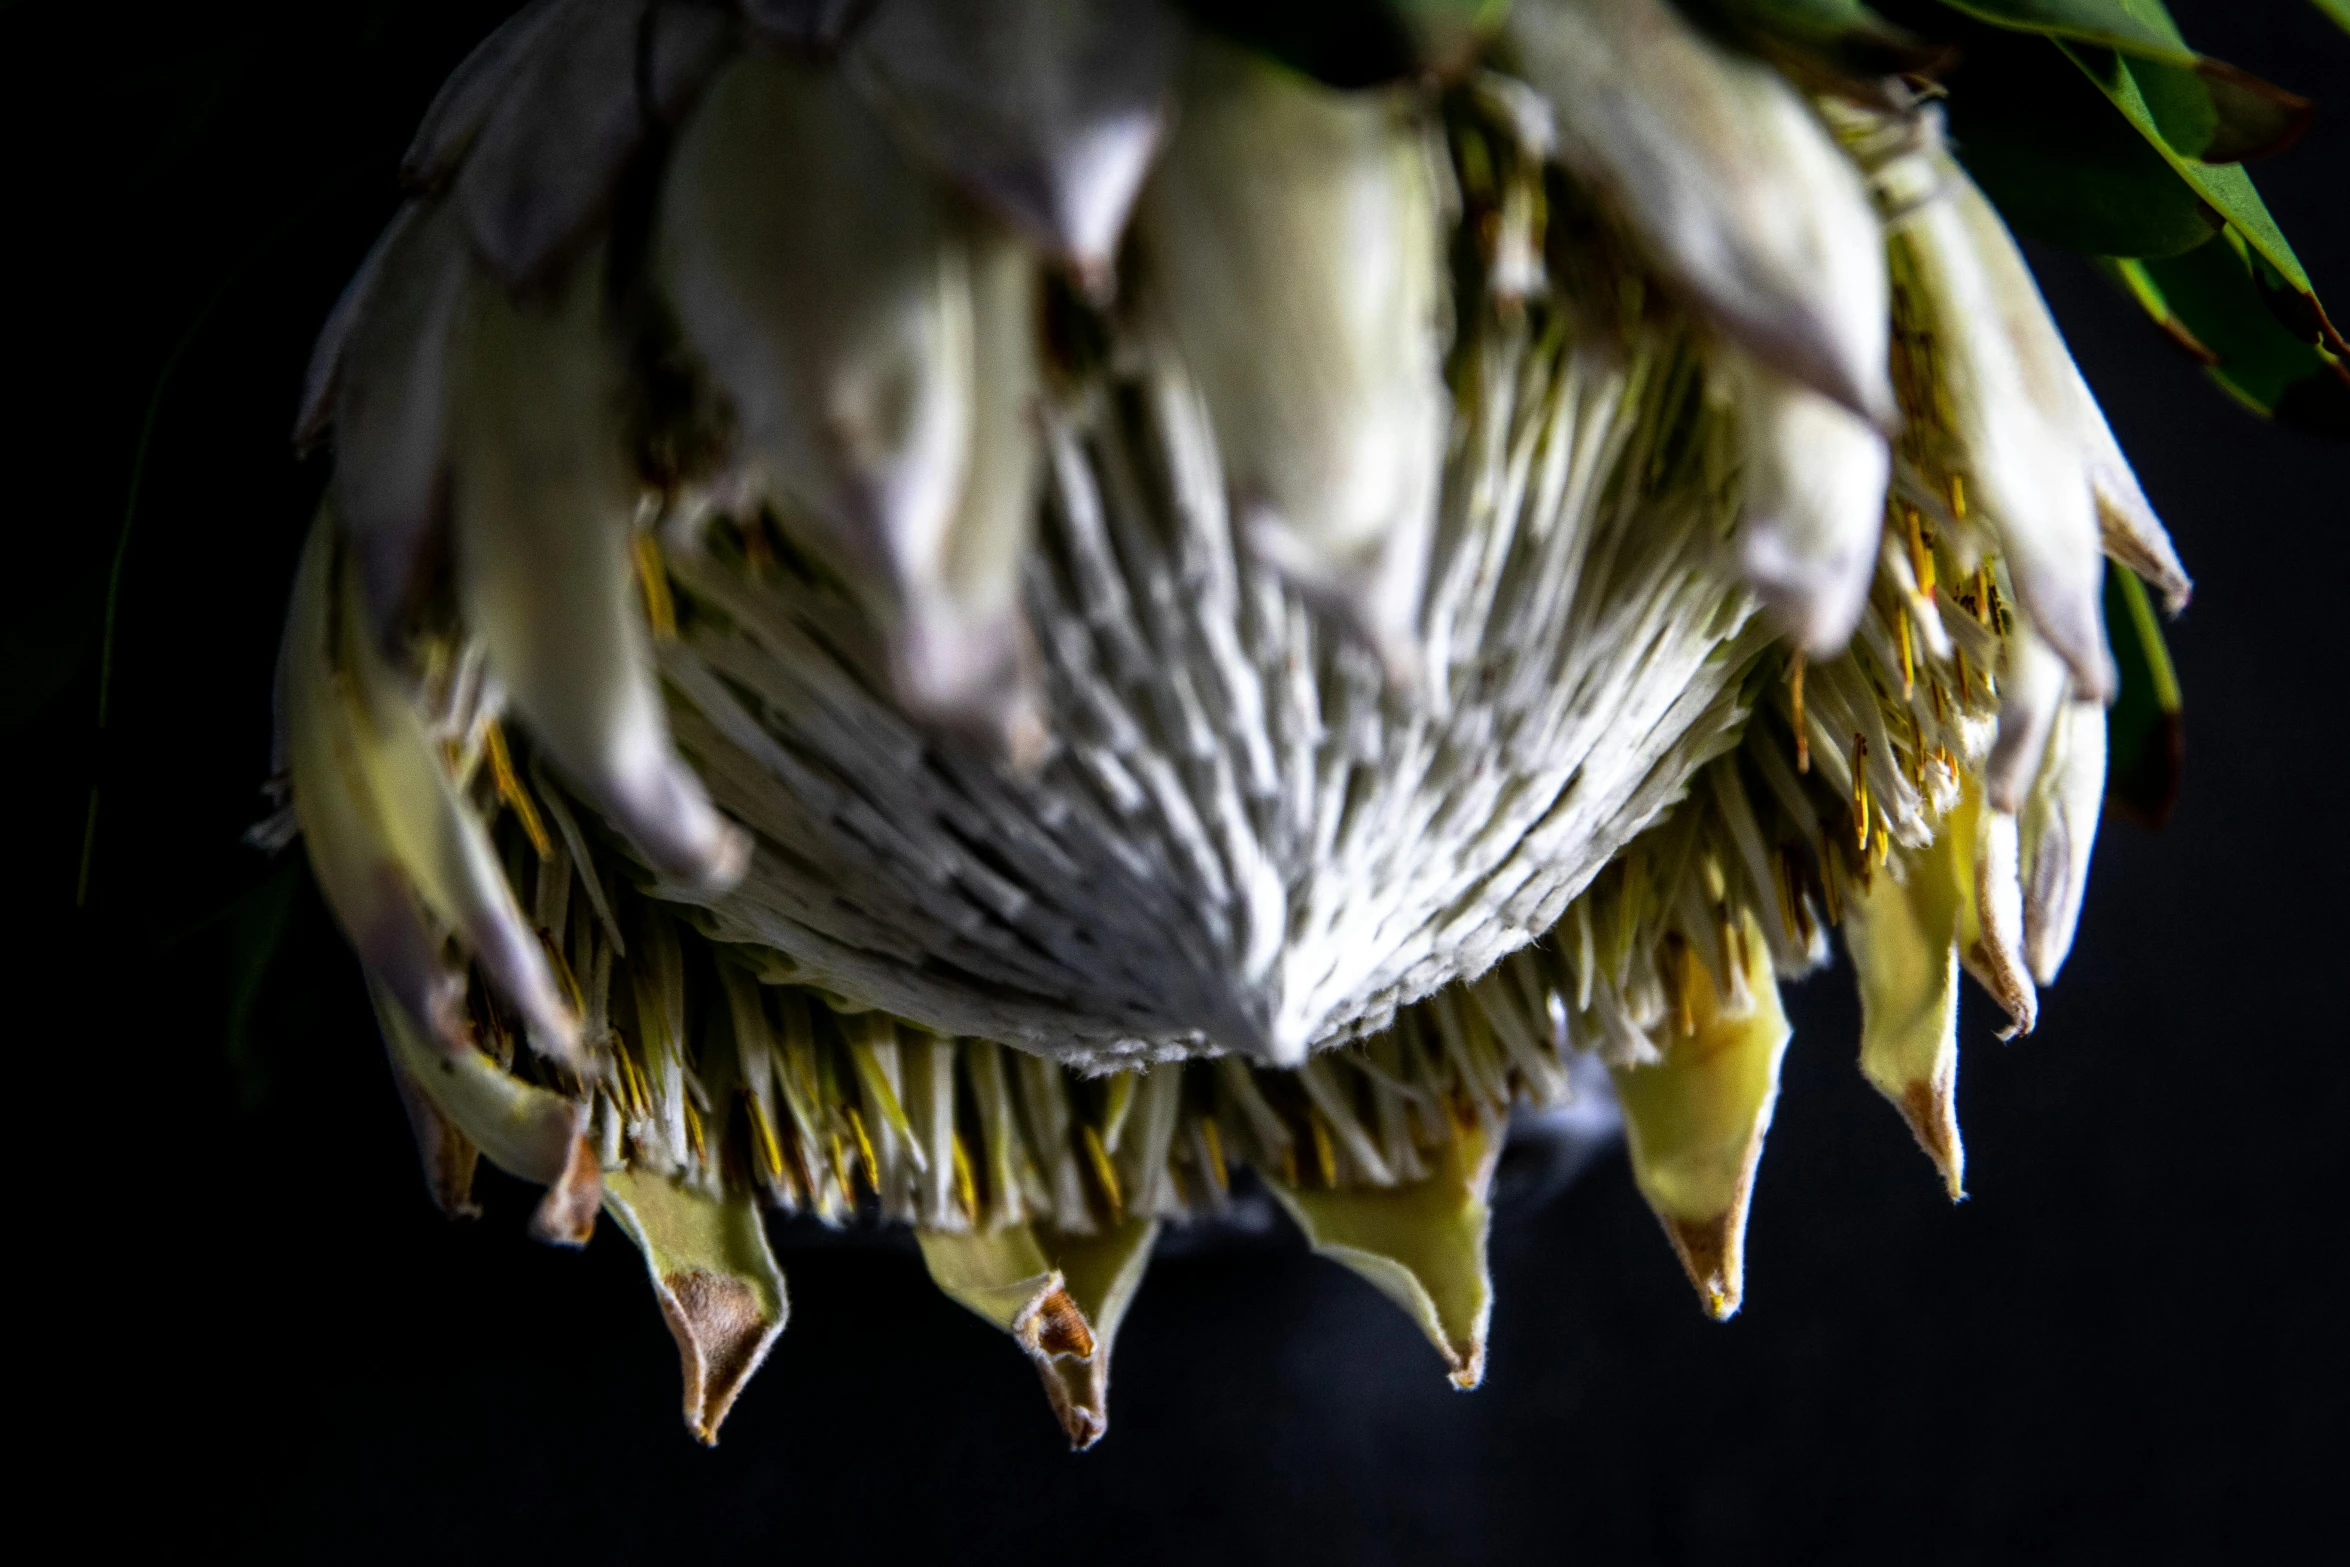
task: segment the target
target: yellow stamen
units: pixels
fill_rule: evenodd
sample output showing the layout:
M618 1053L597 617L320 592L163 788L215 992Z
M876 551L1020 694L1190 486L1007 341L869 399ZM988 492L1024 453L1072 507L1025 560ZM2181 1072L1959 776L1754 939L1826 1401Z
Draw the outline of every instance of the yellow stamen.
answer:
M639 529L633 534L632 545L639 582L643 592L648 619L655 638L664 641L676 640L677 632L675 611L658 542L649 530Z
M836 1131L829 1135L828 1150L834 1179L844 1201L854 1203L853 1178L845 1139Z
M1081 1126L1081 1139L1095 1178L1104 1198L1110 1222L1114 1226L1123 1222L1123 1202L1117 1176L1099 1132L1089 1123Z
M1917 508L1906 508L1907 542L1917 586L1917 594L1921 600L1930 600L1936 585L1936 574L1933 554L1924 537L1922 519Z
M1773 879L1779 902L1783 926L1786 931L1800 940L1804 938L1789 866L1790 852L1783 849L1772 858Z
M1790 696L1792 725L1795 737L1797 767L1798 773L1809 773L1808 737L1803 698L1806 661L1804 653L1799 650L1793 656L1790 675Z
M1948 489L1951 510L1954 517L1962 521L1967 517L1967 504L1963 479L1959 474L1954 473L1949 476Z
M772 1179L788 1176L779 1141L756 1096L746 1091L744 1101L753 1134L753 1144L762 1172Z
M1868 850L1871 804L1865 770L1868 757L1868 745L1863 735L1856 732L1853 739L1852 760L1853 790L1852 805L1855 827L1856 847L1864 856Z
M1676 1015L1675 1020L1676 1033L1682 1037L1691 1037L1696 1033L1695 998L1696 975L1699 967L1694 951L1676 932L1668 938L1669 960L1674 971Z
M541 859L551 857L553 850L551 840L536 807L515 772L501 729L494 720L484 724L484 749L491 768L492 778L497 795L513 810L525 834Z
M775 567L775 554L767 537L763 520L755 518L738 528L746 563L755 576L764 577Z
M1318 1111L1309 1103L1306 1114L1314 1148L1317 1167L1324 1188L1335 1188L1337 1184L1337 1170L1334 1144L1330 1133Z
M973 1170L964 1141L959 1132L951 1133L951 1153L957 1196L966 1220L975 1226L979 1223L979 1207Z
M1203 1142L1207 1156L1209 1174L1219 1194L1229 1192L1229 1175L1217 1120L1211 1115L1202 1118L1200 1124Z
M691 1100L687 1099L682 1103L683 1116L689 1144L697 1163L707 1163L707 1150L702 1119Z
M1909 614L1905 610L1896 615L1898 643L1901 664L1902 692L1904 700L1911 698L1915 688L1915 665L1911 624Z
M1994 624L1995 616L1992 584L1987 563L1978 565L1976 573L1974 612L1979 623L1989 627Z
M844 1105L844 1109L867 1182L876 1195L880 1195L880 1171L873 1144L862 1116L855 1105Z

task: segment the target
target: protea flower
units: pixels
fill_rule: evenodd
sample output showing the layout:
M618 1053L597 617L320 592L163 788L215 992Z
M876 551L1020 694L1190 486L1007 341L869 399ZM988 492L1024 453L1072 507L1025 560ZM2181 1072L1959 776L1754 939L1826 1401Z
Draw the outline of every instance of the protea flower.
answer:
M1111 1341L1161 1228L1217 1215L1245 1168L1322 1249L1411 1311L1464 1388L1482 1376L1488 1186L1512 1107L1560 1100L1581 1057L1607 1064L1642 1189L1714 1316L1739 1308L1741 1236L1788 1033L1778 986L1825 963L1840 926L1865 1003L1860 1062L1960 1195L1953 1093L1960 968L2025 1032L2071 941L2107 778L2107 567L2137 680L2160 655L2140 577L2175 611L2190 587L1993 207L1946 147L1930 49L1865 15L1748 0L1697 24L1663 0L1366 7L1393 67L1334 84L1275 22L1237 31L1158 0L537 1L465 62L431 108L404 169L410 196L326 328L299 433L333 442L335 474L300 571L279 676L290 820L364 965L435 1198L463 1214L477 1156L546 1187L537 1233L576 1245L606 1211L641 1249L684 1358L688 1426L708 1441L787 1314L761 1211L913 1227L934 1280L1032 1355L1073 1443L1103 1433ZM2148 131L2226 229L2207 241L2250 283L2293 278L2239 173ZM2091 64L2206 83L2226 113L2287 101L2124 29ZM2321 390L2341 348L2320 315L2298 343ZM2156 261L2115 270L2172 317Z

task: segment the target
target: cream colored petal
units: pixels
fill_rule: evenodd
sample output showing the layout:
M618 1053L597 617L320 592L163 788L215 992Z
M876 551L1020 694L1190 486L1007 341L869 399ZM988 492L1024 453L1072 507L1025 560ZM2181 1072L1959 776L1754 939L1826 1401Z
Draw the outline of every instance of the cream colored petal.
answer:
M816 53L833 50L872 8L871 0L741 0L741 9L754 28L779 43Z
M916 1233L933 1280L948 1296L1012 1336L1038 1367L1049 1398L1074 1450L1090 1447L1106 1433L1110 1354L1117 1330L1146 1269L1159 1226L1157 1219L1133 1217L1088 1237L1026 1224L969 1234L920 1229Z
M501 998L525 1019L533 1047L581 1069L578 1017L561 992L534 931L519 907L486 831L453 782L400 677L390 668L364 628L355 573L345 567L340 651L354 699L356 749L389 844L431 914L460 936Z
M1664 0L1518 0L1504 28L1520 73L1549 98L1557 114L1560 158L1610 197L1658 262L1720 326L1765 362L1885 429L1897 418L1888 370L1887 283L1881 228L1859 175L1797 91L1771 67L1733 54L1705 37Z
M684 1382L684 1415L688 1429L703 1445L715 1445L721 1423L787 1323L788 1297L784 1277L768 1246L754 1195L746 1189L717 1197L648 1172L616 1171L605 1176L604 1205L642 1254L664 1316L679 1349Z
M1955 1114L1959 926L1970 893L1972 811L1963 809L1945 821L1934 843L1920 852L1896 854L1846 907L1842 929L1856 974L1862 1009L1861 1068L1865 1078L1900 1111L1919 1143L1941 1173L1953 1202L1963 1197L1964 1154Z
M1039 676L1019 593L1038 502L1041 386L1035 335L1042 282L1034 255L1025 243L988 224L970 235L973 367L972 438L969 467L935 566L909 580L893 664L897 688L913 711L967 731L996 749L1021 760L1033 759L1045 740Z
M1316 1252L1355 1272L1403 1308L1443 1357L1456 1387L1474 1389L1482 1379L1492 1295L1487 1259L1488 1195L1502 1137L1497 1130L1476 1124L1463 1128L1430 1155L1434 1168L1427 1178L1391 1187L1294 1188L1268 1176L1266 1182Z
M454 173L488 119L508 94L515 76L529 56L541 47L547 34L576 11L575 0L531 0L472 51L443 84L431 102L401 163L401 177L412 189L435 189Z
M553 1244L582 1245L590 1237L602 1191L596 1160L585 1137L586 1107L547 1090L519 1081L471 1046L453 1053L437 1049L381 984L371 986L377 1017L396 1071L403 1072L434 1109L507 1174L548 1187L531 1224L534 1235Z
M1842 651L1860 617L1876 567L1890 470L1890 448L1879 431L1840 404L1757 365L1739 378L1739 421L1745 457L1738 551L1743 574L1785 635L1815 656Z
M2166 612L2177 615L2191 599L2193 586L2161 521L2146 496L2095 399L2076 367L2072 379L2079 415L2079 425L2099 521L2104 555L2128 568L2161 591Z
M2051 729L2067 700L2069 682L2063 660L2028 625L2016 624L2007 640L2000 678L1997 733L1984 768L1984 790L1994 810L2017 813L2041 768Z
M1919 294L1975 510L1988 518L2020 603L2043 637L2063 658L2084 698L2109 700L2114 678L2101 618L2102 562L2097 510L2080 425L2082 407L2075 369L2023 257L1988 201L1954 164L1947 164L1942 194L1908 218L1901 235L1920 282Z
M2057 718L2040 773L2020 817L2020 855L2023 872L2023 947L2033 975L2042 986L2053 983L2071 947L2082 904L2106 787L2107 729L2105 711L2093 703L2067 703Z
M999 0L982 8L956 0L892 0L858 33L848 52L848 66L925 162L943 171L1103 290L1136 193L1166 127L1168 94L1181 40L1176 20L1159 0Z
M1669 1031L1655 1042L1663 1057L1654 1065L1612 1067L1637 1186L1657 1213L1710 1315L1723 1320L1739 1310L1743 1285L1742 1247L1754 1175L1775 1104L1781 1062L1790 1034L1764 939L1749 915L1747 984L1752 1010L1733 1016L1701 971L1690 983L1691 1034Z
M446 203L408 206L392 223L345 297L351 309L347 340L330 375L314 360L312 379L332 386L335 467L331 493L359 570L370 622L379 638L388 638L410 604L420 559L444 513L451 333L469 269L462 223ZM329 338L322 338L318 353L330 353Z
M1441 190L1417 98L1405 92L1335 92L1223 44L1199 44L1183 79L1178 127L1145 190L1138 222L1154 305L1206 402L1243 538L1298 583L1337 601L1399 676L1409 670L1433 523L1449 399L1440 374L1447 316Z
M778 499L786 525L850 583L884 628L900 700L920 710L929 698L981 699L989 682L962 655L1005 652L1010 543L1026 524L1007 502L1031 481L1034 437L1018 429L1035 372L1009 312L1022 285L1018 259L992 247L981 264L987 295L986 350L1004 385L990 389L989 437L1014 444L973 457L979 323L974 321L973 255L964 227L838 74L754 52L719 76L681 138L666 187L657 236L658 272L689 342L731 404L737 431L736 467ZM949 564L960 542L975 603L959 602ZM964 636L940 619L949 608L975 621Z
M482 1211L471 1195L480 1155L479 1147L442 1113L416 1078L387 1046L390 1068L418 1152L420 1168L436 1207L448 1218L478 1218Z
M715 811L700 783L674 754L651 668L647 631L631 577L630 531L637 497L617 426L617 375L600 323L601 267L580 266L559 298L543 306L516 306L495 286L474 286L462 316L461 372L456 392L454 510L460 600L468 625L486 645L490 669L563 780L611 818L658 871L681 881L711 886L733 881L747 859L747 842Z
M1992 807L1973 812L1972 895L1962 913L1959 939L1961 962L2010 1017L2002 1039L2030 1033L2036 1023L2037 992L2023 953L2023 894L2019 876L2018 822L2016 816Z
M642 140L646 122L636 94L639 33L645 7L633 0L560 0L560 8L508 75L457 176L450 199L464 214L474 246L484 266L511 290L533 289L546 283L592 241L591 229L603 214L617 179Z
M337 542L332 521L324 515L313 528L299 567L280 662L279 685L294 810L320 891L378 987L443 1052L471 1051L462 1010L464 981L449 963L386 833L361 754L347 680L337 666L333 611Z

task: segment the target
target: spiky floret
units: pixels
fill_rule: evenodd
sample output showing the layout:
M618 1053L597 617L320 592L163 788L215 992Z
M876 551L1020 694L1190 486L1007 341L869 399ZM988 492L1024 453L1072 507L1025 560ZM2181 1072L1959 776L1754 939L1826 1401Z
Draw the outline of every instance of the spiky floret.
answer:
M1074 1443L1103 1433L1111 1342L1161 1226L1216 1216L1246 1167L1310 1239L1411 1311L1464 1387L1483 1374L1487 1188L1512 1105L1560 1101L1579 1053L1612 1071L1638 1181L1715 1315L1738 1308L1743 1224L1788 1034L1777 984L1820 965L1841 923L1864 994L1863 1063L1959 1194L1954 1029L1960 966L2024 1029L2071 941L2105 767L2099 547L2183 602L2187 583L1992 209L1942 149L1937 114L1889 79L1816 98L1652 0L1521 0L1488 51L1508 70L1339 91L1198 31L1148 0L874 8L541 0L451 79L409 157L414 194L328 326L302 425L336 437L337 474L298 580L279 682L293 805L322 887L362 956L436 1197L464 1213L477 1156L547 1187L538 1233L584 1240L600 1204L642 1250L684 1359L688 1425L706 1441L782 1326L787 1298L758 1211L913 1225L935 1281L1030 1354Z

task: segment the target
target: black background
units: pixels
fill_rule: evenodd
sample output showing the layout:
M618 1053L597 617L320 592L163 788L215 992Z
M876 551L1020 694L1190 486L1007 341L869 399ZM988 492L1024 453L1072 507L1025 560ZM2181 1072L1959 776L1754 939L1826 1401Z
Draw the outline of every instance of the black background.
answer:
M710 1453L680 1429L674 1355L631 1251L608 1227L584 1256L530 1245L523 1188L486 1177L487 1220L451 1227L425 1201L352 964L298 866L273 867L237 840L260 810L270 666L294 553L322 473L290 459L284 437L311 333L392 205L395 157L433 87L499 6L142 4L0 4L8 131L6 736L15 885L32 927L9 950L14 1429L99 1490L20 1499L92 1545L141 1533L191 1555L609 1561L697 1558L1353 1562L2075 1561L2302 1558L2339 1549L2346 1063L2343 790L2344 451L2242 414L2073 257L2034 251L2046 291L2201 588L2172 642L2189 694L2189 771L2177 819L2160 837L2108 825L2074 958L2031 1040L2002 1046L1970 994L1961 1090L1972 1198L1954 1211L1897 1119L1852 1070L1856 1009L1833 973L1790 997L1798 1029L1753 1215L1745 1314L1708 1324L1617 1158L1496 1236L1497 1306L1487 1387L1460 1396L1400 1313L1294 1244L1157 1265L1121 1334L1109 1439L1070 1457L1019 1354L890 1251L791 1253L792 1325ZM2350 315L2350 40L2301 5L2175 4L2199 46L2321 99L2317 128L2258 177L2321 289ZM107 726L95 724L104 595L135 479ZM87 910L72 909L93 779L100 792ZM267 969L245 958L283 920Z

